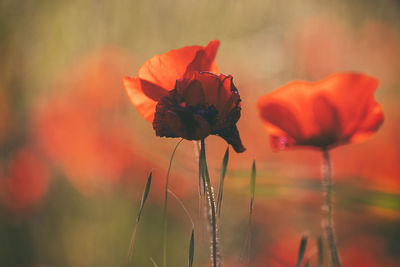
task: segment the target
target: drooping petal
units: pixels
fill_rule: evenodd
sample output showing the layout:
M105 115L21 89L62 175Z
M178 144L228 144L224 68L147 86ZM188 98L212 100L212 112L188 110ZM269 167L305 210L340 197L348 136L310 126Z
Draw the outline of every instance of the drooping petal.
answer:
M244 152L246 149L243 145L241 140L239 132L237 128L236 124L235 124L230 127L218 131L218 135L224 139L228 144L232 145L232 146L235 151L235 152L240 153Z

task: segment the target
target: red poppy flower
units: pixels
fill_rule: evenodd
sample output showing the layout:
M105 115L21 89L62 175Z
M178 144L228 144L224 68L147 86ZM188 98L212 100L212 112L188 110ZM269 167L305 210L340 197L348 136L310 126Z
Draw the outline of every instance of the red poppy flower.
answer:
M379 127L383 121L383 114L381 106L374 100L374 92L378 85L378 79L363 74L349 73L337 73L317 82L299 81L291 82L262 97L258 100L258 108L266 129L271 135L271 143L275 149L282 149L293 146L308 146L320 148L331 148L342 144L358 142L363 140L373 134Z
M184 77L176 81L176 85L174 90L170 91L168 95L161 98L156 107L156 111L153 126L157 136L164 137L181 137L190 140L199 140L203 139L209 135L218 135L230 143L236 152L243 152L245 149L242 144L236 124L240 117L241 106L240 103L241 100L237 90L232 80L232 76L218 75L207 72L195 72L189 77Z
M137 78L125 77L123 83L127 93L133 105L137 108L139 112L147 121L152 122L154 117L155 108L158 101L170 91L174 89L176 80L195 71L209 71L217 73L218 69L214 61L219 45L219 40L212 40L206 47L200 46L187 46L176 50L172 50L165 54L154 56L143 64L139 69Z

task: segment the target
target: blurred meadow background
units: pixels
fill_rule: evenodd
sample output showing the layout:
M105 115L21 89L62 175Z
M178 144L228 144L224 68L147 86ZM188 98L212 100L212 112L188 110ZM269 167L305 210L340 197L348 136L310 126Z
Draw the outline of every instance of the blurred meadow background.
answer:
M309 242L307 253L313 267L316 261L316 240L321 233L320 152L298 149L276 153L271 151L268 134L264 131L255 106L258 97L293 79L319 80L336 71L360 71L379 78L380 82L375 98L383 105L385 121L380 130L367 142L339 147L332 151L337 243L344 266L400 266L400 38L400 1L319 1L315 0L297 1L214 1L174 0L96 1L0 0L0 266L123 266L126 261L129 242L138 211L140 199L149 172L153 169L153 182L137 234L132 266L153 266L149 258L162 265L162 215L164 182L170 156L178 140L155 137L151 124L142 119L125 94L121 81L124 76L135 76L139 67L153 55L188 45L206 45L210 40L219 39L221 43L216 60L222 74L232 74L243 101L242 115L238 127L247 150L244 154L230 153L220 224L220 239L224 266L238 266L247 231L251 162L257 160L257 181L254 210L251 266L295 266L301 235L308 232ZM170 177L170 188L182 200L196 222L195 266L209 266L207 229L198 223L197 160L193 143L185 140L177 150ZM168 266L187 266L191 224L178 202L170 198L168 213ZM213 183L218 185L219 169L227 145L222 138L207 137L207 155Z

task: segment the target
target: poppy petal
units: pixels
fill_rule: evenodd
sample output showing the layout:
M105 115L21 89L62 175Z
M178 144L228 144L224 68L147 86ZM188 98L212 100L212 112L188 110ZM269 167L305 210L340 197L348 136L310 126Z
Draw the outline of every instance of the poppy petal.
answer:
M364 120L359 126L357 130L351 137L350 142L360 142L368 138L377 131L383 122L384 120L384 115L382 109L382 108L379 104L375 102L371 109L368 113L368 117L367 115Z
M368 114L371 101L374 97L374 93L379 83L376 78L366 75L358 73L336 73L320 81L315 83L315 89L318 89L324 92L338 111L343 126L342 133L343 138L349 138L358 128L360 124Z
M292 111L288 108L277 103L270 102L268 98L261 98L258 103L258 106L260 111L260 115L264 121L264 126L268 130L273 137L272 141L276 141L280 143L275 145L280 148L282 140L287 140L294 139L300 143L303 141L303 135L302 130L297 118ZM284 145L288 145L288 143Z
M244 152L246 149L243 145L241 140L239 132L235 123L232 127L223 129L218 131L217 134L218 135L224 139L228 144L232 145L232 146L235 151L235 152L240 153Z
M125 77L123 80L124 87L132 103L138 110L141 115L148 121L152 122L154 117L155 108L158 100L163 96L167 95L169 93L162 88L150 82L136 78Z
M205 100L205 97L202 85L198 80L193 80L183 92L183 96L185 100L188 105L195 106L199 104L204 104Z
M229 81L229 87L224 87L224 81L233 79L231 76L226 76L224 75L218 76L212 73L203 72L201 73L196 73L195 78L197 80L202 84L203 90L206 97L205 101L209 105L213 105L217 109L219 113L227 113L223 111L227 102L230 104L230 109L232 109L232 94L230 88L231 83ZM226 114L221 114L222 116Z
M341 121L338 112L337 108L332 105L329 100L325 95L321 94L321 95L316 96L313 102L313 106L316 123L319 126L318 135L310 139L310 145L325 147L335 143L338 138L340 138L341 130Z
M177 105L172 97L165 97L157 104L155 116L153 123L153 127L156 132L156 135L162 137L181 137L190 140L199 140L204 138L210 134L210 127L209 123L205 117L201 116L201 114L193 114L190 109Z
M211 41L209 45L205 48L197 45L193 46L188 46L178 49L169 51L165 54L153 56L150 60L146 61L138 71L138 77L158 85L167 90L172 90L175 85L175 81L180 78L185 74L188 67L192 62L194 63L193 68L198 67L201 69L193 69L197 71L206 71L216 67L209 61L213 62L219 43L219 41ZM205 60L202 56L194 61L196 55L199 51L204 51Z
M218 73L218 69L214 61L218 48L220 44L219 40L212 40L214 41L210 41L206 48L203 50L198 50L193 60L188 66L185 72L185 76L194 71L209 71L213 73Z

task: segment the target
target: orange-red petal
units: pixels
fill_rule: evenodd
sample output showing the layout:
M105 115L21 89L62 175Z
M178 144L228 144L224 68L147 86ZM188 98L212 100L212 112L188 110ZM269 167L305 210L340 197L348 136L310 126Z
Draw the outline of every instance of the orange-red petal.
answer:
M191 73L191 72L202 71L209 71L213 73L218 73L218 69L217 66L214 61L220 42L217 40L212 40L214 41L210 41L208 45L203 49L199 49L201 50L197 51L195 56L191 63L187 66L185 73L185 76Z
M133 105L136 106L139 112L147 121L152 122L154 117L155 107L160 98L168 94L166 90L162 88L157 85L142 79L126 77L123 80L124 87Z
M143 79L158 85L167 90L171 90L174 88L176 80L184 76L189 65L191 65L191 71L208 71L215 67L213 63L219 44L219 40L214 40L209 43L207 47L195 45L196 46L188 46L178 49L169 51L168 53L154 56L142 65L138 72L138 78ZM201 54L197 55L198 51Z
M260 98L258 102L258 107L266 129L270 132L272 140L275 146L282 148L286 146L299 145L319 147L333 147L344 143L361 141L375 132L383 121L383 113L381 107L375 100L373 95L378 83L377 79L363 74L353 73L336 73L320 81L315 82L299 81L291 82Z

